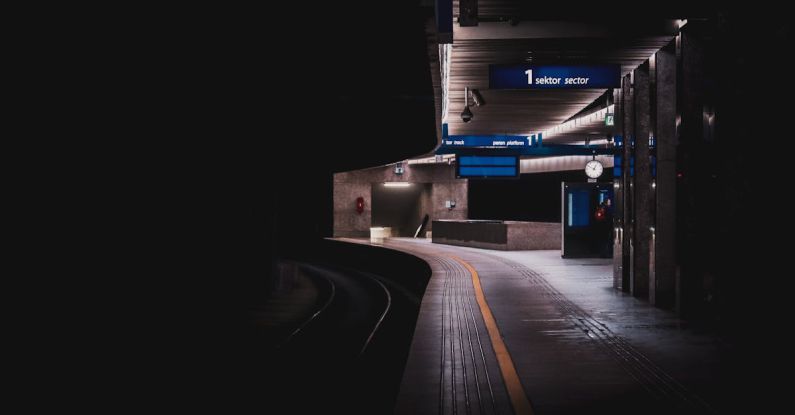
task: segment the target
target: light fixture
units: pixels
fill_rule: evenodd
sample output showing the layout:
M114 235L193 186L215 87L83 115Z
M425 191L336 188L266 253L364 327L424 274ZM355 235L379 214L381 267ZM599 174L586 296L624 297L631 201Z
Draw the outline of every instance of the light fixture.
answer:
M409 187L411 184L412 183L404 182L385 182L384 185L386 187Z
M474 104L479 107L485 105L486 103L482 96L477 89L471 89L470 91L473 101Z
M478 26L479 19L478 14L478 4L477 0L461 0L459 3L459 13L458 22L461 27L471 27Z
M449 91L450 93L450 74L452 50L452 44L440 44L439 47L440 62L441 68L442 93L443 97L442 104L442 122L447 124L450 99Z

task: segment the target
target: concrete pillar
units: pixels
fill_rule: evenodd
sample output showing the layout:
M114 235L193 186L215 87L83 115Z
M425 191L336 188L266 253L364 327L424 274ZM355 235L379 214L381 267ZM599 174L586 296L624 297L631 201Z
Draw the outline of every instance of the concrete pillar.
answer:
M648 300L652 305L656 304L656 235L655 231L656 221L656 207L657 203L656 194L656 182L654 168L652 162L656 156L656 147L652 146L651 140L649 143L649 166L651 185L647 202L649 206L649 218L650 216L648 255L649 255L648 266L649 281ZM650 137L656 139L657 111L657 105L656 98L657 94L656 53L648 59L649 67L649 123Z
M703 119L704 101L704 45L700 32L688 27L680 33L680 44L679 51L681 84L678 85L681 96L679 143L679 152L682 156L679 161L678 169L685 177L678 182L679 226L677 236L677 259L681 268L676 286L676 311L683 315L689 315L700 303L703 293L702 273L701 269L705 247L700 245L694 231L686 228L695 218L695 206L699 206L699 195L697 191L696 174L699 170L697 163L702 163L698 156L703 143L704 127Z
M651 234L650 229L653 224L651 199L652 183L649 150L650 122L650 85L649 62L647 60L634 71L635 153L635 168L633 194L634 198L633 269L631 293L636 297L648 298L649 292L649 255Z
M630 292L632 269L632 212L632 180L630 166L630 160L632 157L632 143L634 134L634 130L632 84L631 76L627 75L622 80L621 97L622 119L622 136L624 141L622 157L622 174L621 187L623 190L623 216L621 225L622 243L622 280L621 287L623 291Z
M623 172L621 177L614 177L614 198L613 202L614 216L614 221L613 225L614 231L613 260L613 287L619 290L623 290L624 270L623 263L624 259L623 250L622 226L624 218L624 193L622 184L623 178ZM623 135L623 120L624 116L623 111L622 94L621 89L613 89L614 117L614 135ZM622 151L621 156L623 159L623 147L617 151ZM626 166L625 165L622 159L622 166Z
M675 44L672 43L662 49L655 55L656 65L656 118L654 127L656 142L656 211L654 241L654 265L651 283L654 295L650 297L651 302L661 307L670 308L674 306L675 292L676 264L676 151L677 142L676 127L676 65Z

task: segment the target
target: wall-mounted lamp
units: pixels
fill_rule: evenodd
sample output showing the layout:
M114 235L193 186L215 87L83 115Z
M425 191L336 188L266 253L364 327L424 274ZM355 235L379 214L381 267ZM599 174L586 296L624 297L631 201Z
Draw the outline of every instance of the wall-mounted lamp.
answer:
M385 182L384 185L386 187L407 187L411 186L411 183L405 182Z

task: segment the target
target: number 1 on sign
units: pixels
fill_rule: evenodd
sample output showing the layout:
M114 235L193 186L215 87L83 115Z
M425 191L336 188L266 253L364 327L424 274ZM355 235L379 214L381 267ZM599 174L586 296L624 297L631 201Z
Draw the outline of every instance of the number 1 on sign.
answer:
M532 69L528 69L530 70L525 71L525 73L528 77L528 85L532 85Z

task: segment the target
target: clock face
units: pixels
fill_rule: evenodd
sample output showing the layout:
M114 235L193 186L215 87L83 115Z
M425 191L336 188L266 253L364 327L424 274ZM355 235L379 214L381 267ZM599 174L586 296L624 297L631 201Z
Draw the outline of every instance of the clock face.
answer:
M588 177L593 178L597 178L601 175L603 171L603 167L601 163L597 160L590 160L585 166L585 172Z

